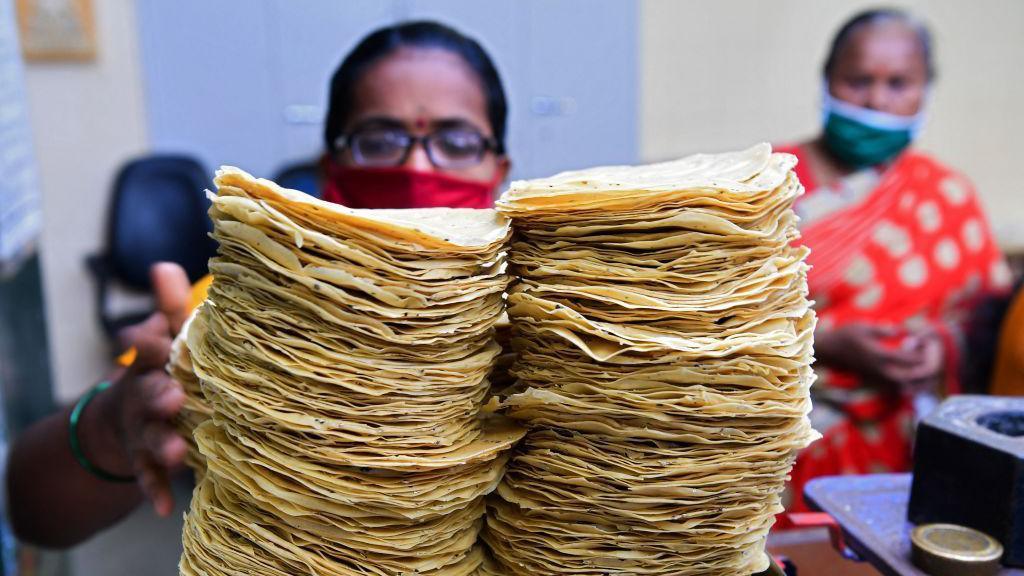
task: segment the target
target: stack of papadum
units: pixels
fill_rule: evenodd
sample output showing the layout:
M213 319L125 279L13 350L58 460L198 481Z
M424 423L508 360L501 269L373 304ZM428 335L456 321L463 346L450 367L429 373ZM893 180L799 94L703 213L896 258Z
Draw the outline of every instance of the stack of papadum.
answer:
M479 570L484 555L476 537L483 524L484 496L497 486L510 448L524 432L508 419L480 414L489 386L487 377L500 350L492 337L508 282L505 258L509 222L493 211L452 209L359 211L319 201L227 167L218 172L211 213L220 250L210 266L215 278L208 298L188 328L188 353L211 416L196 427L195 441L207 467L186 519L180 570L183 575L259 574L264 575L470 575Z
M197 480L202 478L205 468L205 463L194 440L194 430L211 416L211 409L203 397L200 382L195 374L186 340L189 328L198 310L186 320L172 343L167 370L170 375L181 384L185 397L185 402L177 417L176 426L178 431L188 444L188 450L185 457L185 463L195 471Z
M790 246L797 234L791 204L803 190L792 170L796 158L772 152L766 143L739 153L694 156L678 161L639 167L612 167L564 173L547 179L514 182L497 207L512 219L517 233L510 250L511 274L520 277L507 296L517 358L511 372L519 380L503 403L508 414L532 429L510 462L507 473L489 504L485 539L493 555L492 573L521 576L598 574L744 576L766 569L765 540L795 454L815 437L808 420L814 317L807 299L805 249Z

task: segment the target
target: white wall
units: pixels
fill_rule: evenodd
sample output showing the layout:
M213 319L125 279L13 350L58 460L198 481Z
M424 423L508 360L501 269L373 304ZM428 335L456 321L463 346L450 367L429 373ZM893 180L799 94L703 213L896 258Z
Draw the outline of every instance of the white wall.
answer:
M715 1L643 0L641 7L641 156L648 161L697 152L743 147L757 141L792 142L815 134L819 121L820 68L832 35L845 19L860 9L879 6L878 0L727 0ZM1024 249L1024 205L1018 158L1024 150L1020 134L1024 134L1024 74L1020 73L1024 56L1024 3L1019 0L905 0L892 3L913 10L930 24L934 34L939 78L933 97L929 124L920 145L969 175L977 185L998 236L1007 248Z
M118 167L126 159L145 150L144 115L134 2L122 0L94 0L99 54L93 63L29 63L25 69L31 121L40 174L43 209L42 263L55 392L58 401L66 401L102 377L109 366L110 352L95 316L94 287L82 260L100 246L111 181Z

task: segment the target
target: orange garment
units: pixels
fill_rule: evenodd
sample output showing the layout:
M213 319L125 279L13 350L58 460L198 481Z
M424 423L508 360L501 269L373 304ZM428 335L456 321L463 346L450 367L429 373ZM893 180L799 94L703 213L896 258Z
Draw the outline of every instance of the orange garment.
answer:
M1001 327L991 389L991 393L997 395L1024 396L1024 289L1017 292L1007 313Z
M192 287L189 295L188 310L190 313L202 303L207 297L208 292L213 280L213 276L208 274L195 283ZM134 362L137 352L133 346L121 354L115 361L122 366L129 366Z
M212 285L213 279L212 275L208 274L195 283L192 287L189 298L188 308L189 314L193 311L206 300L210 286Z

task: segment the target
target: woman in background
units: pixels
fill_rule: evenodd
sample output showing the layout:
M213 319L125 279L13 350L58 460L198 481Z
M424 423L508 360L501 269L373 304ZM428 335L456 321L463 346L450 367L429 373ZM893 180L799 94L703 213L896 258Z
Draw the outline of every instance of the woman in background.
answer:
M803 509L802 490L806 480L823 475L903 471L910 467L916 398L919 412L928 409L920 399L958 393L962 325L973 303L985 294L1007 288L1009 273L969 181L959 172L910 147L924 123L934 70L929 30L901 10L873 10L859 14L843 25L834 39L823 70L823 133L813 140L782 150L799 156L797 172L807 191L794 208L801 219L802 243L811 248L809 286L819 317L815 348L818 381L813 389L812 422L825 436L801 454L794 469L791 511Z
M354 208L489 207L511 164L505 154L507 102L500 78L492 60L476 41L444 25L430 22L411 22L383 28L367 36L348 54L331 80L329 108L325 124L325 153L322 159L324 199ZM153 271L159 311L144 324L131 328L123 340L133 348L123 358L128 368L114 371L109 388L98 387L84 397L76 428L77 449L69 446L71 408L38 422L17 439L8 461L7 491L12 528L22 540L47 547L69 547L116 523L147 497L164 517L174 509L168 475L182 466L187 446L172 424L185 399L181 387L164 372L172 340L192 308L205 298L210 276L189 289L185 271L173 264L158 264Z

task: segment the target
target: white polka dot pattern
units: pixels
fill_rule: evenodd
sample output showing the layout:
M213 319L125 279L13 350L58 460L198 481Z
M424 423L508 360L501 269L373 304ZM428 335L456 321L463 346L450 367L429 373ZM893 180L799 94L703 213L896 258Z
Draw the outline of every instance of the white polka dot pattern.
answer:
M940 185L940 190L942 194L949 203L954 206L959 206L966 202L969 196L968 190L966 184L958 178L950 176L944 179Z
M909 233L903 228L895 224L888 220L883 220L876 227L872 235L873 241L881 246L887 251L889 255L895 258L900 258L908 254L911 248L911 239Z
M961 233L963 244L970 252L975 253L980 251L984 246L985 241L983 228L980 222L977 218L971 218L964 223Z
M942 219L938 205L932 201L926 201L917 206L916 213L918 223L922 230L926 232L935 232L941 227Z
M912 330L918 330L926 328L929 323L927 317L922 313L918 313L907 319L904 323L905 327Z
M872 284L861 292L854 298L853 302L856 307L864 310L873 308L880 303L884 294L882 286L878 284Z
M935 247L934 258L939 267L946 270L952 270L960 263L960 251L955 241L949 238L942 238Z
M871 262L863 255L858 255L853 260L845 272L844 277L847 283L853 286L863 286L872 280L875 274L874 268Z
M916 200L916 196L912 193L906 192L900 200L899 205L899 209L903 211L909 211L913 207Z
M927 264L921 256L916 255L905 261L900 267L898 272L901 282L906 286L912 288L916 288L924 285L928 277L928 271Z
M992 286L997 289L1004 289L1009 287L1012 282L1012 273L1005 261L1000 259L992 264L989 279Z

